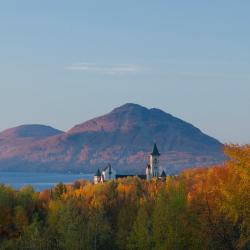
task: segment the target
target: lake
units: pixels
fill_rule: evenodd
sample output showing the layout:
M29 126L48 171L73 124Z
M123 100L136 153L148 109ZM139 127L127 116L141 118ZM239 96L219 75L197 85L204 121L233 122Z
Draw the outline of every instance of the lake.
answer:
M53 187L55 185L60 182L67 184L73 183L75 181L81 179L90 180L94 179L92 174L78 174L46 173L42 173L10 172L0 172L0 183L4 184L9 185L16 189L19 189L24 186L31 185L35 188L36 191L40 191L49 188Z

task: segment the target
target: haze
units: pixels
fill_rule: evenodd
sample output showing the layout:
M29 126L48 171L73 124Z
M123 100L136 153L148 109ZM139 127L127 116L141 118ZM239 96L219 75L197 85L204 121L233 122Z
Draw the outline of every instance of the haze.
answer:
M250 143L249 129L250 125L250 34L249 30L250 16L250 1L244 1L181 1L96 1L53 1L12 0L0 2L0 111L1 117L0 130L22 124L37 123L50 125L65 131L76 124L110 111L114 108L128 102L136 103L149 107L156 107L187 121L223 142Z

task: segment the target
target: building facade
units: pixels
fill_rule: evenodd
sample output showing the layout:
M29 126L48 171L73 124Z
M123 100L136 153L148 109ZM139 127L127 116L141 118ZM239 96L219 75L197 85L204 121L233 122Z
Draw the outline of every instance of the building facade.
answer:
M149 163L146 167L146 174L144 175L118 175L117 176L116 171L109 163L101 172L98 168L97 172L94 177L94 182L95 184L120 178L124 178L129 177L136 176L142 179L145 179L149 181L154 180L152 179L165 181L166 179L166 174L164 170L163 170L160 175L160 154L156 144L154 144L154 146L151 155L150 153Z
M99 183L103 183L103 182L112 180L116 179L116 170L112 168L111 164L108 164L101 172L100 169L98 169L94 177L94 182L95 184Z

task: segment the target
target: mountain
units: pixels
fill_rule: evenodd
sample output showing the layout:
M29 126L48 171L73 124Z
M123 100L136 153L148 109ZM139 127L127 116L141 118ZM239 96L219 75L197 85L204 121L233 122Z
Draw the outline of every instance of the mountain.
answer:
M48 138L53 136L58 135L63 133L64 132L53 128L49 126L39 125L22 125L20 126L8 129L0 133L0 155L4 153L6 153L6 149L15 149L20 146L20 147L24 147L29 144L35 142L39 140Z
M1 139L8 138L44 138L56 135L63 133L64 132L53 128L49 126L41 125L22 125L12 128L8 129L0 133L0 137Z
M37 125L25 125L3 131L0 135L0 170L37 171L62 171L85 172L94 172L98 167L102 167L110 162L119 173L142 173L147 162L149 153L152 149L152 145L156 142L161 154L161 166L169 173L175 173L187 167L207 165L215 164L224 160L223 145L217 140L203 133L197 128L190 124L158 109L148 109L139 105L129 103L115 109L111 112L103 116L96 118L75 126L65 133L47 126Z

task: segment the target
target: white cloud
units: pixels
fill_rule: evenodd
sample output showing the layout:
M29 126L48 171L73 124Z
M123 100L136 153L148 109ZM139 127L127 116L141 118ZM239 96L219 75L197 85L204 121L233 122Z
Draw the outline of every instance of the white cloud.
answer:
M65 67L66 70L77 71L83 71L90 72L107 75L115 75L134 74L139 73L145 70L142 66L133 64L111 64L103 65L94 63L84 62L80 62L82 63L77 63L73 64L70 66Z

